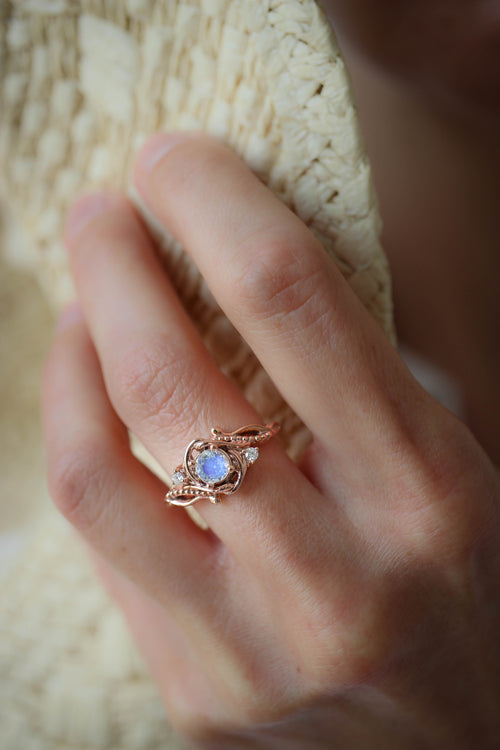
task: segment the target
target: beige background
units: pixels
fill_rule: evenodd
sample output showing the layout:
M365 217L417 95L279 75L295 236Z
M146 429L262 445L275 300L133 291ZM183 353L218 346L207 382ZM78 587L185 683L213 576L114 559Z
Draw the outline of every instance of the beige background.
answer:
M43 487L44 458L42 447L39 408L39 380L43 359L50 341L52 325L52 317L36 281L30 273L8 265L0 257L0 415L2 427L0 431L0 533L17 533L48 504Z

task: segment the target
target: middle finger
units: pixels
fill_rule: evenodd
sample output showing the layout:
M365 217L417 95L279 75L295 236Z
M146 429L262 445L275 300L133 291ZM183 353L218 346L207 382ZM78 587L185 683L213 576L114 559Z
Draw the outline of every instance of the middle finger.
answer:
M286 400L339 465L358 467L353 457L363 455L366 462L388 455L401 436L401 419L408 387L405 369L387 338L359 301L315 236L248 168L233 151L205 135L176 133L155 135L140 154L136 167L136 183L147 205L192 257L222 309L247 341Z

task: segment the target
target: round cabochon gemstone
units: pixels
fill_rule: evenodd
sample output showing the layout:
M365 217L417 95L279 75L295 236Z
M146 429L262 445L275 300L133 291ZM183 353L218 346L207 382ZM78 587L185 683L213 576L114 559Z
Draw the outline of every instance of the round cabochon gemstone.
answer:
M196 472L199 478L204 482L208 484L215 484L223 482L227 478L231 471L231 464L227 455L222 451L215 449L206 449L200 453L196 460Z

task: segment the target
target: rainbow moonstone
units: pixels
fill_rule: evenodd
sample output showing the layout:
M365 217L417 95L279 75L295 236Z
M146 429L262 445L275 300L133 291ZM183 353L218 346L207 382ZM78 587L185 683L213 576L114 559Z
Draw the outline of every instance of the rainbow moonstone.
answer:
M206 449L200 453L196 460L196 473L201 480L206 483L212 485L221 483L228 477L231 471L231 464L228 457L223 451L215 449Z

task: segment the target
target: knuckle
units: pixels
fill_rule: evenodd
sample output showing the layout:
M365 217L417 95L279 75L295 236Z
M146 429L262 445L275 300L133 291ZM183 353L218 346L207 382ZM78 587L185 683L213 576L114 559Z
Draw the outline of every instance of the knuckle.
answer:
M90 442L85 442L67 450L49 467L48 480L50 494L58 510L75 526L83 531L87 531L98 523L102 511L107 503L103 499L109 492L109 466L104 448L97 440Z
M117 410L146 421L154 428L164 429L166 424L172 427L179 425L185 430L189 425L190 417L189 404L202 401L201 396L202 381L199 371L188 352L188 347L175 347L169 339L163 336L155 339L146 340L139 345L135 344L130 350L124 354L112 373L110 389L113 395Z
M233 284L235 293L244 309L248 314L261 320L270 321L279 325L286 317L287 327L307 327L321 319L328 309L324 295L324 282L325 272L322 267L311 263L310 254L304 246L298 247L296 239L288 240L286 235L270 236L268 231L261 243L258 238L252 237L247 256L249 260L237 274ZM262 244L264 251L256 255L255 248L257 244Z
M476 442L465 426L453 419L444 427L445 431L432 451L420 452L408 475L408 483L413 500L401 517L401 533L419 557L442 564L454 563L461 564L487 534L495 512L493 498L495 494L493 484L488 477L488 468Z
M493 516L492 507L487 504L477 491L472 494L458 486L448 492L435 495L433 503L420 509L417 520L412 530L413 543L419 556L439 564L460 564L464 562L488 532Z

